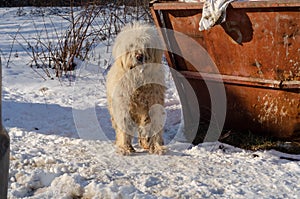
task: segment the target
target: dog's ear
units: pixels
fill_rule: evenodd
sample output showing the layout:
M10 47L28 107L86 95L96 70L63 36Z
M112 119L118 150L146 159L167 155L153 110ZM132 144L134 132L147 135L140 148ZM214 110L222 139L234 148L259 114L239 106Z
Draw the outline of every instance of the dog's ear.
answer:
M115 63L115 65L123 69L124 71L124 65L121 57L117 57L119 58L116 58Z
M128 62L129 57L126 52L126 55L123 55L121 61L122 62L121 65L124 71L128 71L129 69L129 62L128 64L129 60Z
M117 42L115 42L115 44L113 46L112 51L112 55L114 59L117 59L120 55L120 49L119 51L120 45L119 46Z
M129 66L128 55L122 55L124 56L119 56L116 61L117 65L122 68L125 73L127 71L131 68L127 67Z

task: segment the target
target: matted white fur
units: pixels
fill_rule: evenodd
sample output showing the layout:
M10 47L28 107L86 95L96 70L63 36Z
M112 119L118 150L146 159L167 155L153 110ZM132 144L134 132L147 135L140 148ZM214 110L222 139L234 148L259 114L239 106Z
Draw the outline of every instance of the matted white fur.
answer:
M136 22L136 23L125 26L116 38L112 53L114 57L115 61L108 74L106 83L107 89L108 108L111 116L112 125L116 132L116 143L117 151L123 155L127 155L135 151L132 145L132 139L135 133L138 133L139 145L151 153L159 154L163 154L166 150L163 144L163 140L162 136L165 119L164 105L165 85L164 79L165 79L164 70L161 63L162 55L161 41L155 29L148 25Z

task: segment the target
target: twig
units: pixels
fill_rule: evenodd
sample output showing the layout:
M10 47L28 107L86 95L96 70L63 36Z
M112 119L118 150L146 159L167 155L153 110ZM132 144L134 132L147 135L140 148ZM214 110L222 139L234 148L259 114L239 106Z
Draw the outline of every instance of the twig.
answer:
M10 58L11 60L11 55L13 50L14 44L16 40L16 38L20 31L21 27L20 24L16 33L12 38L13 39L9 54L7 62L6 68L9 68Z

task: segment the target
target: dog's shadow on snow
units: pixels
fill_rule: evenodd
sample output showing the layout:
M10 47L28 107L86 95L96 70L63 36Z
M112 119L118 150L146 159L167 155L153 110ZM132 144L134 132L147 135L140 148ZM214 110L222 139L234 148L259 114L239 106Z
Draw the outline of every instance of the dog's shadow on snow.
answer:
M4 126L13 130L13 128L18 128L30 132L36 132L41 134L52 135L56 135L74 138L78 138L74 122L72 118L72 107L64 107L54 104L49 104L31 103L12 101L5 101L5 99L2 103L2 117Z
M10 101L4 100L2 103L2 117L4 126L13 131L13 128L17 128L29 132L35 132L40 134L64 136L65 137L74 138L93 139L93 137L88 137L96 132L89 132L101 126L105 136L105 140L113 140L115 136L110 122L108 110L104 107L99 107L83 110L78 110L71 107L65 107L55 104L28 103L24 102ZM88 115L93 109L96 114L93 119L93 115ZM97 122L91 126L91 121L95 121Z
M115 132L111 125L110 116L106 107L102 106L97 106L87 109L81 110L70 107L65 107L55 104L28 103L24 102L10 101L3 100L2 105L2 117L4 126L11 128L17 127L26 131L31 131L43 134L50 134L70 137L75 138L88 138L91 129L99 128L108 140L114 140L115 136ZM166 129L165 138L169 140L173 138L177 127L173 127L169 125ZM77 132L81 130L83 132Z

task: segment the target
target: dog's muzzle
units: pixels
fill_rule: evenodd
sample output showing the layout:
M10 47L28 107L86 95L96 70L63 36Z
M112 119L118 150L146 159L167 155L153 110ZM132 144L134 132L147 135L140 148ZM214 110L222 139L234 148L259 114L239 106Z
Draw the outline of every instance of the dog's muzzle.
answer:
M145 61L145 56L142 54L136 54L136 56L135 57L138 64L139 65L141 66L140 73L142 73L144 71L145 65L144 66L146 59Z

